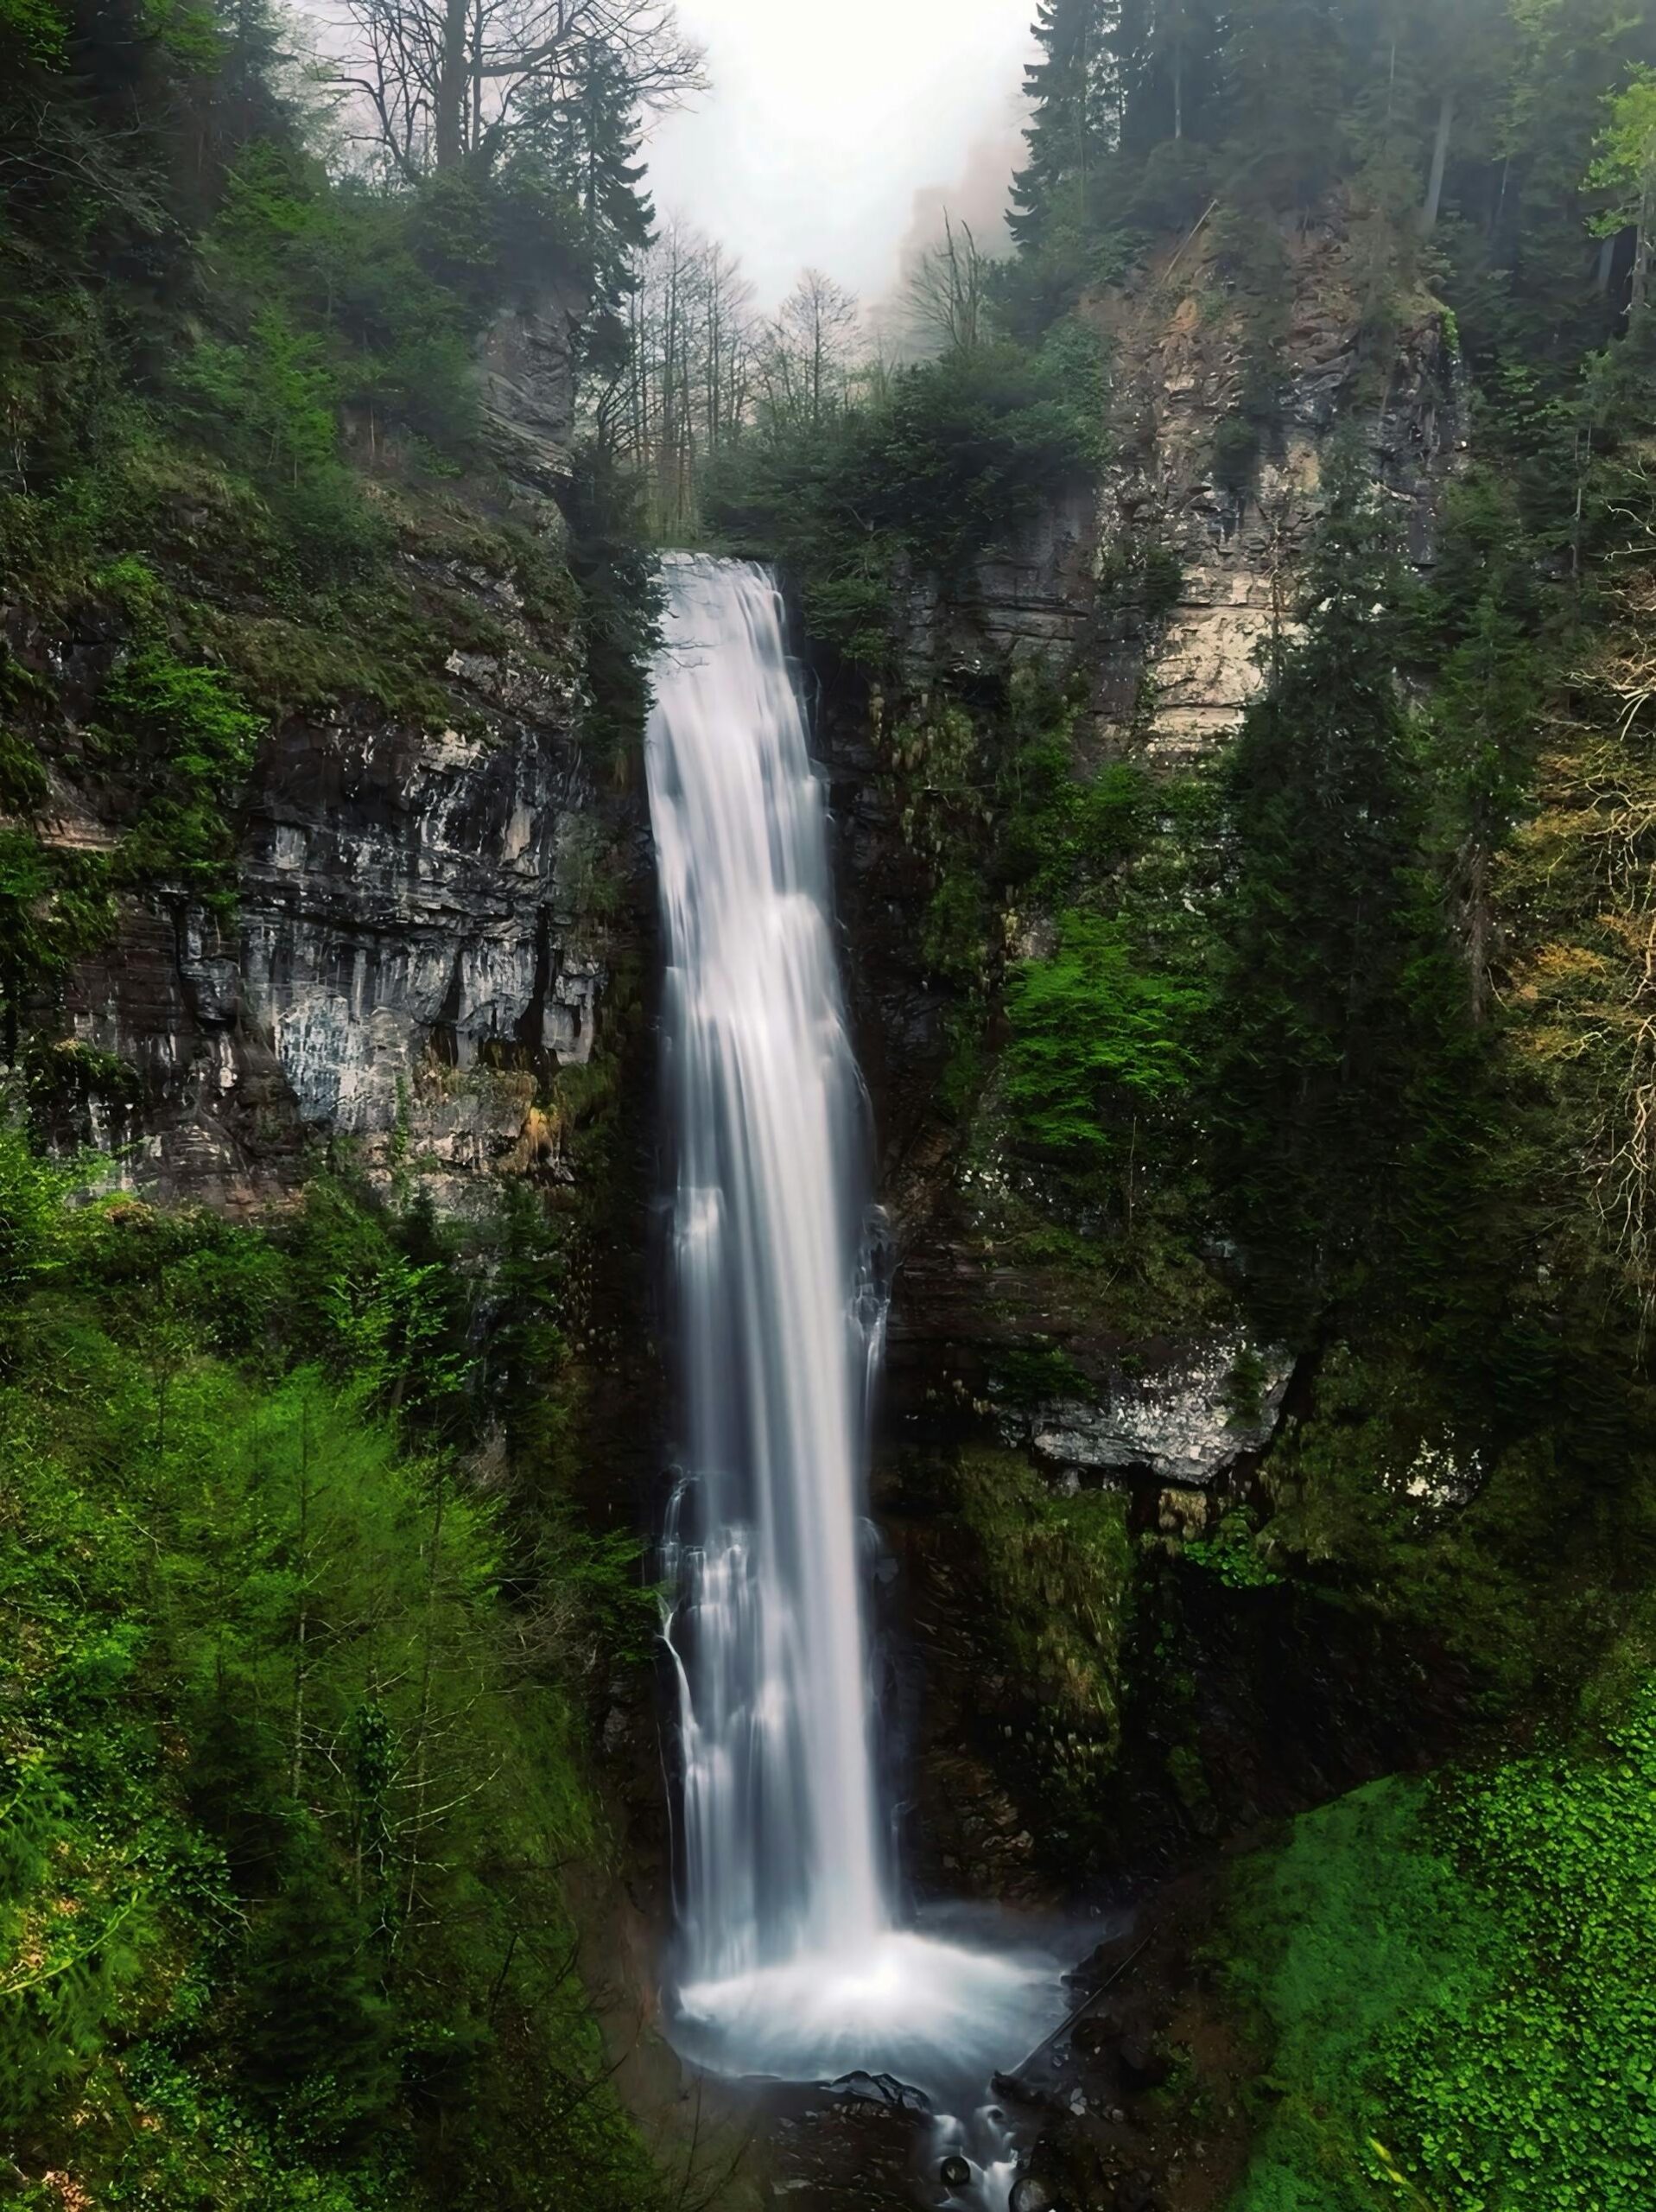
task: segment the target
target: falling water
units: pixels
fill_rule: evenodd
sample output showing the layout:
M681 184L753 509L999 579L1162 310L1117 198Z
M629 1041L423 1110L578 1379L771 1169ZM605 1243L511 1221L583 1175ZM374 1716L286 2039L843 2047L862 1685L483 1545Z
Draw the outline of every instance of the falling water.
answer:
M684 1398L685 1464L668 1525L669 1643L678 1676L682 1825L676 2034L689 2053L724 2070L815 2080L857 2067L887 2069L930 2089L976 2080L1017 2059L1046 2031L1057 2001L1053 1962L936 1942L901 1924L881 1842L860 1539L866 1402L883 1316L866 1275L868 1192L863 1091L848 1039L832 931L824 801L784 640L778 593L765 572L747 565L675 556L646 758L666 935L668 1086L679 1155L672 1249Z

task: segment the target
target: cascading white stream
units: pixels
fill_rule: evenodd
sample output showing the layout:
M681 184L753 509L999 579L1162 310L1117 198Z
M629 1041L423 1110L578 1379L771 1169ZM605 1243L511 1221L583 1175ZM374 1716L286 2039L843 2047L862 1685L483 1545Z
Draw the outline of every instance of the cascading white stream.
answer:
M869 1203L863 1091L848 1039L832 931L824 795L812 763L773 581L747 565L676 555L665 563L668 606L646 752L665 930L667 1096L678 1150L672 1264L683 1389L684 1466L667 1529L668 1640L679 1679L682 1821L676 2037L690 2055L724 2071L812 2081L867 2067L943 2092L1018 2061L1052 2023L1060 2001L1053 1961L936 1942L901 1924L894 1904L876 1780L860 1530L866 1404L882 1318L864 1275Z

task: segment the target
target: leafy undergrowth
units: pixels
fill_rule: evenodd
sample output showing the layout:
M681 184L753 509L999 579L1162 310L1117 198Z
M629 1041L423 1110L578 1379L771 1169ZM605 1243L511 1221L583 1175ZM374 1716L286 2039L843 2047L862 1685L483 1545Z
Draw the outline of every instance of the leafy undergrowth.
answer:
M1283 1849L1251 1862L1240 1881L1232 1927L1234 1991L1255 2014L1271 2063L1258 2088L1265 2122L1233 2212L1361 2212L1395 2203L1456 2212L1645 2212L1656 2176L1656 2005L1647 1968L1656 1942L1656 1683L1647 1672L1630 1688L1619 1674L1570 1739L1454 1779L1381 1781L1299 1820Z
M22 2205L411 2211L428 2202L599 2211L657 2202L650 2161L610 2089L600 2029L581 1983L560 1869L604 1847L578 1758L590 1669L625 1658L646 1610L631 1559L550 1516L529 1531L466 1473L467 1318L427 1228L372 1218L342 1190L320 1185L281 1236L121 1202L66 1208L71 1173L43 1166L10 1135L0 1145L0 2141Z

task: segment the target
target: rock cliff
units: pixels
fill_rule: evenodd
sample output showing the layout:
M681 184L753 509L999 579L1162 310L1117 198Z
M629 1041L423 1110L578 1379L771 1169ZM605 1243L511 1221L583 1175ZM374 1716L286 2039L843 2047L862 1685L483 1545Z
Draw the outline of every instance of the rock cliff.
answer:
M390 605L422 678L403 690L333 681L240 688L264 727L237 804L234 902L211 902L164 877L117 894L117 932L67 979L62 1022L72 1039L128 1071L115 1097L83 1101L60 1134L114 1144L131 1186L238 1211L269 1203L293 1186L308 1149L343 1138L371 1181L415 1169L441 1211L464 1215L484 1204L489 1174L506 1166L562 1174L562 1128L545 1096L559 1070L587 1068L601 1037L606 988L617 948L630 949L649 907L641 815L629 793L592 765L577 596L567 574L557 493L568 471L574 304L555 291L498 317L480 351L479 397L498 480L459 491L445 509L403 498L396 508ZM7 630L20 663L51 675L55 709L41 734L53 784L40 832L48 846L112 853L129 823L121 785L80 772L100 690L131 647L94 601L58 617L14 609ZM180 580L234 635L274 626L258 579L216 577L209 551L185 558Z
M934 874L905 832L888 733L899 712L923 715L943 689L965 696L1032 656L1083 686L1086 705L1075 727L1075 773L1127 756L1164 777L1185 772L1226 741L1261 680L1259 652L1287 613L1330 438L1354 427L1417 563L1430 564L1436 505L1464 446L1452 338L1437 303L1421 296L1380 340L1365 327L1364 241L1340 203L1312 221L1284 223L1278 241L1285 293L1275 427L1241 474L1224 466L1224 427L1235 420L1247 372L1248 304L1205 224L1149 260L1124 289L1088 302L1110 367L1107 461L1094 498L1070 493L1018 542L982 562L964 590L915 589L905 608L904 701L876 700L872 726L856 702L828 716L860 1043L873 1092L897 1257L891 1333L894 1408L922 1433L941 1417L980 1419L997 1400L996 1374L1031 1345L1059 1357L1069 1383L993 1417L1061 1476L1203 1487L1261 1445L1268 1431L1227 1414L1228 1377L1238 1357L1262 1361L1271 1377L1265 1412L1279 1405L1286 1374L1270 1348L1246 1344L1222 1298L1147 1336L1101 1319L1097 1291L1064 1267L1012 1256L996 1204L997 1165L938 1099L953 1043L953 993L926 961L924 916ZM1043 918L1028 914L1018 926L1038 939Z

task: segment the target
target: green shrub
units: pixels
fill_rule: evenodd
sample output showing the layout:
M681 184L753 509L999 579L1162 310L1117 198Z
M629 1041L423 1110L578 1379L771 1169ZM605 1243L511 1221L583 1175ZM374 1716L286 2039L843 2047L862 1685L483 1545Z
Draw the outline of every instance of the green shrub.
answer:
M138 816L115 856L116 880L140 888L159 880L178 883L213 905L225 906L233 897L234 838L229 817L248 771L263 726L220 670L181 662L165 645L143 644L118 665L105 687L100 704L115 721L105 745L118 760L133 747L142 782Z
M291 1255L260 1230L134 1203L67 1204L79 1172L43 1166L14 1131L0 1129L0 1288L8 1318L0 1389L0 1610L24 1627L0 1654L0 2056L11 2155L29 2171L61 2171L100 2202L402 2212L435 2201L428 2154L441 2145L442 2201L604 2211L657 2201L649 2160L609 2088L600 2035L571 1962L574 1929L558 1870L600 1845L574 1721L592 1688L644 1648L636 1548L549 1512L531 1548L451 1456L416 1447L420 1425L385 1421L387 1344L376 1338L365 1366L282 1372L297 1294L431 1263L420 1223L329 1201ZM432 1345L405 1337L403 1403L422 1402Z
M1006 1095L1021 1142L1083 1173L1117 1159L1139 1117L1153 1114L1188 1086L1196 1069L1196 1027L1208 1000L1200 984L1147 969L1135 954L1123 923L1073 911L1060 918L1058 948L1050 958L1025 963L1012 973L1006 998L1012 1040L1006 1058Z
M814 633L861 665L879 669L888 659L900 572L905 568L961 583L976 561L1014 538L1057 492L1092 475L1103 453L1104 374L1096 337L1073 319L1056 326L1037 351L994 340L898 372L879 397L833 422L790 436L747 438L709 479L707 516L712 527L738 548L782 558L799 580L806 618Z

